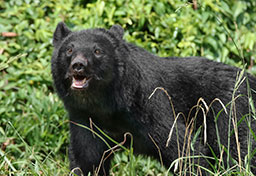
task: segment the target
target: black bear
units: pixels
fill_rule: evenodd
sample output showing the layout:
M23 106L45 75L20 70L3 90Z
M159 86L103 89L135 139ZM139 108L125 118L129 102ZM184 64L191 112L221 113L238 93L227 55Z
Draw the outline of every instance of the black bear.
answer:
M249 145L253 151L256 147L254 139L250 146L247 139L256 132L254 118L248 115L251 108L252 100L256 100L255 90L256 86L256 79L251 75L244 73L244 77L240 77L240 81L236 79L240 69L203 58L195 57L182 58L174 57L161 58L150 53L143 49L123 40L124 29L118 25L112 26L109 30L101 28L89 29L73 32L61 21L55 30L53 38L54 51L52 58L52 74L56 90L70 116L70 131L71 135L69 152L70 164L70 169L79 168L74 172L78 175L93 173L99 165L104 152L109 149L105 143L90 131L74 123L82 124L90 128L90 120L111 137L117 141L122 141L124 133L131 132L133 139L134 152L160 158L167 169L177 159L191 154L198 157L190 158L189 162L197 166L197 173L205 173L203 167L211 170L212 166L220 163L216 158L222 158L225 168L229 163L230 167L237 163L244 167L245 159L256 167L256 158L252 154L247 157ZM177 172L182 171L187 173L191 171L192 165L179 163L171 170ZM110 161L109 157L98 170L100 175L108 173ZM252 166L251 171L255 174L256 170ZM115 145L106 139L111 146ZM161 90L155 89L162 86ZM220 100L212 103L213 100Z

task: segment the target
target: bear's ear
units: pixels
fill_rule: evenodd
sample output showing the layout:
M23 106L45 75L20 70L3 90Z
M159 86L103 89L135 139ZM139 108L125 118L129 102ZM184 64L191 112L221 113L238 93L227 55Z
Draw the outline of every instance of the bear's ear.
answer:
M123 38L124 33L124 29L119 25L113 25L110 29L109 31L115 35L118 39L122 40Z
M57 47L64 38L68 36L68 34L72 33L70 32L72 31L68 29L68 28L64 22L59 22L54 33L53 38L53 43L54 47Z

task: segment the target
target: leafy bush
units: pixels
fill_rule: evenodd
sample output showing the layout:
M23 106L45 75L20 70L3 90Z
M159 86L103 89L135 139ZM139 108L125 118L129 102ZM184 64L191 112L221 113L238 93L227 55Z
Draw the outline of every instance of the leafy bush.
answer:
M60 101L54 92L50 71L50 62L52 50L52 34L58 22L63 20L74 30L95 27L109 27L114 24L119 24L125 28L125 39L161 56L203 56L239 67L243 66L243 58L250 72L256 74L255 64L256 50L256 1L252 0L201 0L196 1L176 0L161 0L157 1L147 0L126 0L92 1L82 0L78 1L72 0L51 0L47 1L31 0L10 0L0 3L0 116L0 141L1 145L0 156L0 175L7 175L11 173L18 175L61 175L68 173L67 160L68 131L67 116ZM139 169L138 175L148 174L153 175L164 171L160 169L153 170L150 166L150 171L143 171ZM138 169L144 165L139 164ZM114 161L119 163L119 158ZM157 167L158 163L153 165Z

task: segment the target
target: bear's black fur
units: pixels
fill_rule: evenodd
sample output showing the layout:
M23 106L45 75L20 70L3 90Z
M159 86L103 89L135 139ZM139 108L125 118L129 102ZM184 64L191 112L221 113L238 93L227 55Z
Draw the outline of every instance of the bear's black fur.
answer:
M160 149L164 166L169 167L172 162L179 157L178 150L182 151L187 125L191 119L178 118L177 122L179 145L177 141L176 130L174 131L167 148L166 143L171 128L175 119L168 97L163 91L159 90L149 99L152 92L158 87L163 87L170 95L176 114L182 111L187 118L191 109L201 97L209 105L215 98L219 98L227 108L228 114L222 111L215 123L215 117L222 108L221 103L215 102L207 113L206 126L203 126L203 116L202 109L198 112L193 134L190 139L194 139L195 132L202 126L200 134L196 139L190 154L213 157L212 151L219 157L220 153L216 131L217 125L221 144L228 148L228 127L230 108L228 104L232 99L237 73L240 69L198 57L180 58L175 57L161 58L150 53L145 50L123 40L124 30L116 24L109 30L98 28L71 32L62 21L56 28L53 40L54 50L52 60L52 73L55 86L58 94L63 101L71 121L90 127L89 118L100 128L117 141L122 141L124 132L129 132L133 135L135 152L159 158L158 150L149 136L150 135ZM70 147L70 165L71 169L78 167L86 174L98 167L103 154L108 148L102 140L93 135L91 131L70 123L71 142ZM236 117L239 122L238 131L238 138L240 143L241 159L244 160L248 150L248 134L247 117L240 121L240 119L249 112L246 79L238 89L236 95L242 95L235 100ZM237 144L234 133L231 133L230 142L230 154L232 158L238 160ZM256 79L248 74L248 81L252 89L256 89ZM204 158L195 160L202 166L210 168L209 164ZM101 168L100 175L105 169L108 174L109 164L109 158ZM256 166L256 157L251 158L251 166ZM254 119L252 121L252 131L256 132ZM207 139L204 145L204 129L206 129ZM252 100L256 100L255 94L252 90ZM196 107L191 115L195 115ZM251 148L255 149L254 141ZM253 173L256 173L256 169L252 168ZM205 111L205 106L200 103Z

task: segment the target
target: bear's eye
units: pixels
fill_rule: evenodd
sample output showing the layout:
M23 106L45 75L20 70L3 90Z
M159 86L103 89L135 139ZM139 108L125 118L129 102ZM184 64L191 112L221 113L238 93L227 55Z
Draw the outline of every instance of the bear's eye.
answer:
M66 53L69 57L71 55L73 51L73 47L68 47L66 51Z
M94 52L95 55L99 56L101 53L102 52L98 49L95 49Z

